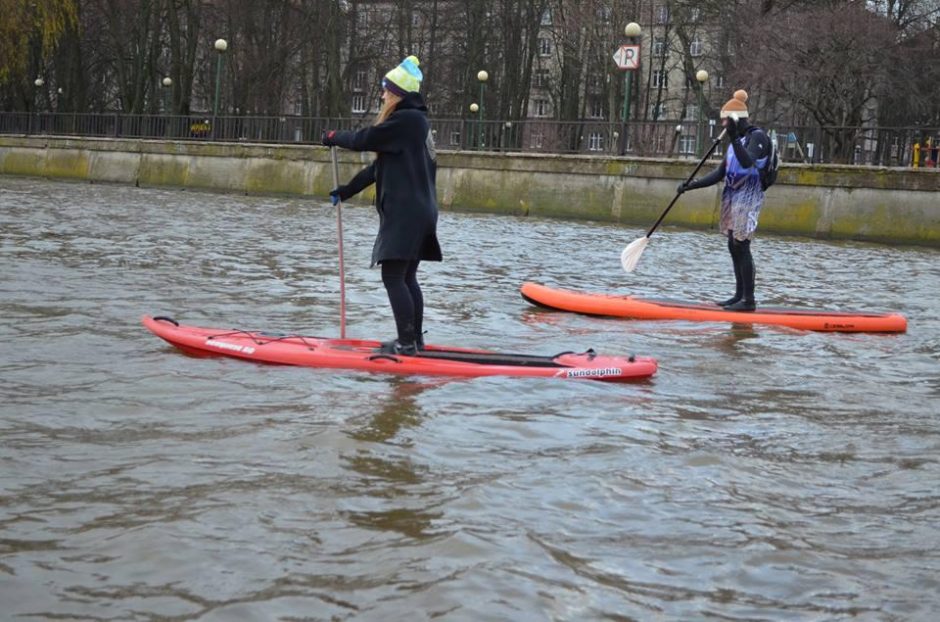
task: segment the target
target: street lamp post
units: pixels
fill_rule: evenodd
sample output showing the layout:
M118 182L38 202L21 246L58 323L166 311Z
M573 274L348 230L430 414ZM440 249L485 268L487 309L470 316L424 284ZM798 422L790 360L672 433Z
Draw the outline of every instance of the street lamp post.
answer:
M169 115L170 111L171 88L174 81L169 77L164 77L162 80L162 85L165 89L164 94L164 113Z
M173 81L170 77L166 76L161 81L164 91L163 103L164 107L164 114L168 117L172 112L171 107L172 101L171 88L173 84ZM172 131L171 128L171 120L168 118L165 122L165 127L164 129L166 136L170 136Z
M40 76L33 81L36 88L35 100L36 112L36 131L41 132L42 121L40 116L42 107L42 88L44 84L44 79ZM32 125L32 116L30 116L30 125Z
M485 146L484 139L484 127L483 123L484 119L484 89L485 83L488 79L488 73L484 70L480 70L477 75L477 78L480 84L479 113L479 124L480 128L479 147L482 148Z
M469 127L466 133L468 137L467 142L467 147L472 148L473 135L472 128L472 120L468 122ZM480 106L475 102L474 102L469 105L469 109L472 114L476 114L480 110Z
M42 94L41 90L44 85L44 80L41 76L34 79L34 85L36 86L37 94L37 112L41 111L42 98Z
M699 84L699 92L698 119L697 136L696 140L697 144L696 153L698 158L702 156L704 127L703 120L704 96L704 89L705 83L708 79L709 75L707 71L703 69L697 72L695 77Z
M228 44L225 39L219 38L214 43L214 48L218 53L216 77L215 88L215 94L213 108L213 122L212 129L213 135L215 135L216 119L218 113L218 109L220 94L220 83L222 71L224 53L227 49Z
M637 52L634 66L624 68L624 101L622 115L622 120L623 126L621 134L621 155L625 155L627 150L628 142L628 127L630 100L630 89L634 70L638 69L639 65L639 55ZM630 22L625 26L624 33L629 43L633 43L636 37L639 37L642 31L640 25L635 22Z

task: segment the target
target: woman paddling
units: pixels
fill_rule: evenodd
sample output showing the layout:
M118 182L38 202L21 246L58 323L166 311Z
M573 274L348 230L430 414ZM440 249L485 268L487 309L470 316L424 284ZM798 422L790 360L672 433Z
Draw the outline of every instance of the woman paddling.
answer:
M745 90L737 90L731 99L721 109L720 115L732 148L727 149L726 157L718 168L700 179L681 183L677 189L680 194L684 191L711 186L723 180L724 186L722 194L719 229L728 238L728 248L732 259L736 284L735 294L732 298L718 303L727 310L740 311L753 311L756 307L754 294L755 284L755 270L750 244L756 230L764 196L764 189L761 178L761 170L765 168L771 152L770 141L764 130L749 124L746 104L748 96Z
M436 234L438 211L436 200L436 154L424 100L419 92L422 76L417 56L409 56L399 65L387 73L382 82L382 106L373 126L357 131L324 131L322 141L325 146L337 146L356 151L374 151L378 155L372 164L361 171L346 184L333 189L329 194L334 205L355 195L372 184L376 185L375 205L379 215L379 230L373 247L372 265L380 264L383 281L396 322L397 339L383 343L381 351L386 353L412 355L423 348L423 295L416 276L420 261L442 261L442 254Z

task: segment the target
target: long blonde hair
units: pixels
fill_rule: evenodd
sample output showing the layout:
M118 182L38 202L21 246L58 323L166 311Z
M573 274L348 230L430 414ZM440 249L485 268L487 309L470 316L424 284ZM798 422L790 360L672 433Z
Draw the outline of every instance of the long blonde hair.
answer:
M383 104L375 120L374 125L379 125L387 119L395 109L395 108L402 99L402 97L390 91L386 91Z

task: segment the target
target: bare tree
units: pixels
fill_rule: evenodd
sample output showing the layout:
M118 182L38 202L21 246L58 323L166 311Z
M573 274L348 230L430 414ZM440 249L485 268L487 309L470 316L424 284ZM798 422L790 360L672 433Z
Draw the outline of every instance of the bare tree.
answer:
M148 112L148 104L157 100L153 95L157 84L157 61L162 49L162 19L158 0L93 0L88 7L99 15L102 21L102 37L98 40L97 61L108 67L115 80L120 109L126 112L138 114Z
M164 0L164 11L168 32L167 54L169 58L169 77L173 80L170 109L180 114L189 114L191 110L191 102L195 73L197 53L202 37L203 8L201 0Z
M838 6L824 6L771 14L747 23L743 15L738 18L750 36L737 38L736 55L749 60L734 67L733 74L737 79L764 92L793 103L797 112L805 112L825 133L830 143L828 151L835 158L847 159L853 137L842 128L859 128L873 120L867 116L874 109L878 88L891 68L889 57L883 53L892 47L893 29L889 22L855 3L838 3Z

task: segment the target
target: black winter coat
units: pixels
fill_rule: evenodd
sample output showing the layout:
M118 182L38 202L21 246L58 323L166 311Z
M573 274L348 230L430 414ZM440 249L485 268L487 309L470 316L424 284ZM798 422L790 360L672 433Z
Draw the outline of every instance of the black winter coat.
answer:
M361 171L347 184L338 188L340 198L345 200L372 184L376 184L376 206L379 216L379 230L373 248L372 265L387 260L419 260L442 261L442 254L436 234L438 211L436 200L436 152L427 117L427 109L420 94L410 92L398 105L388 119L380 124L356 131L337 131L333 138L336 145L354 151L377 151L377 158L372 164Z

